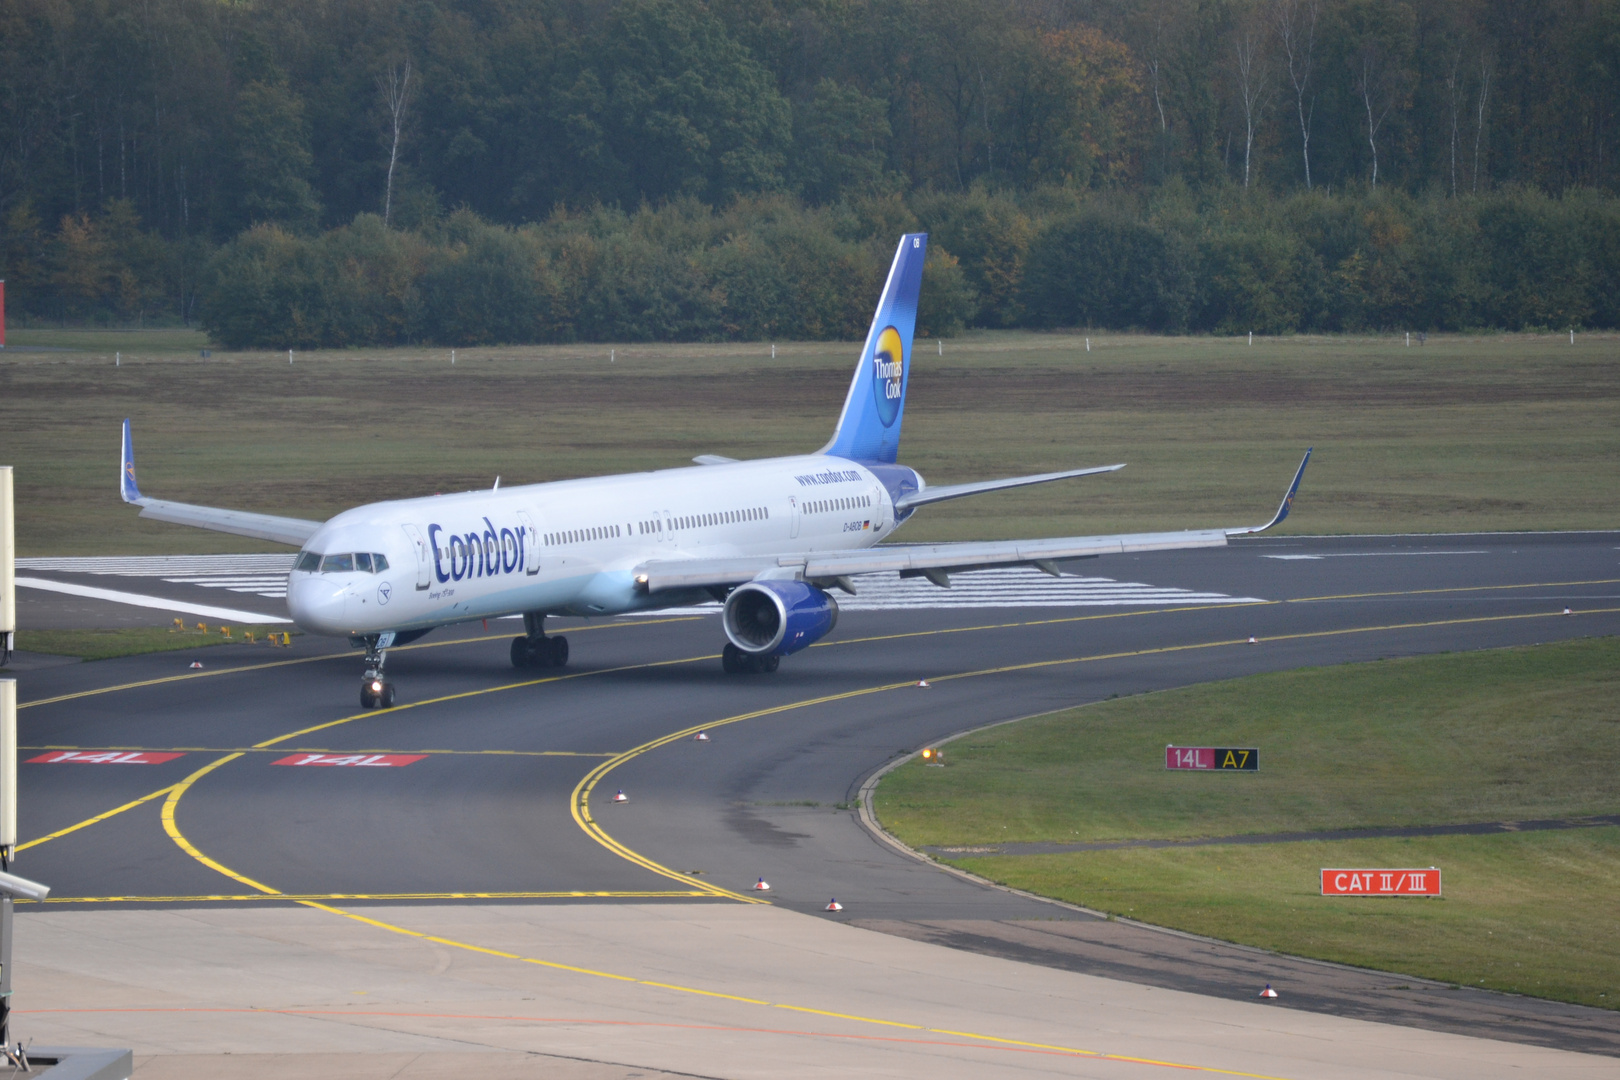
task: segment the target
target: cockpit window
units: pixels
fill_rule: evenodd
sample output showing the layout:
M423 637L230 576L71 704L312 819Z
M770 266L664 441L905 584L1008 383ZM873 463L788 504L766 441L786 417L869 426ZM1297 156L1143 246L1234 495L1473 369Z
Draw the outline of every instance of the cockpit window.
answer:
M383 573L389 569L389 562L382 553L351 553L331 554L323 556L318 553L305 551L300 557L293 568L298 571L327 573L348 572Z

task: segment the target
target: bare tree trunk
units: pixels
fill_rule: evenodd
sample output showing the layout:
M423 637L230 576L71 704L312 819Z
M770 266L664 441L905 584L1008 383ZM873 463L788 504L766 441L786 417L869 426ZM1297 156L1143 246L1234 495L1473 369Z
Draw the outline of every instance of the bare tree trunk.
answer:
M1253 145L1267 90L1268 74L1262 61L1258 63L1260 44L1259 35L1251 25L1240 30L1235 40L1236 61L1241 101L1245 117L1244 188L1249 189L1251 182Z
M1492 71L1488 55L1482 52L1480 61L1481 79L1478 99L1473 159L1472 191L1477 193L1479 184L1480 155L1484 120Z
M1367 123L1367 135L1371 152L1371 188L1376 189L1378 178L1378 159L1376 143L1376 136L1390 109L1394 96L1386 85L1386 80L1381 57L1375 49L1367 48L1362 51L1360 68L1355 87L1363 100ZM1376 104L1374 98L1382 99Z
M1306 101L1313 64L1315 31L1320 10L1320 0L1277 0L1273 9L1273 21L1285 52L1289 76L1296 95L1296 109L1301 131L1303 164L1307 191L1312 187L1309 158L1309 146L1314 108L1314 98L1307 107Z
M1460 48L1452 54L1446 82L1450 126L1449 137L1449 158L1451 196L1455 198L1457 191L1457 151L1459 132L1459 120L1462 91L1462 82L1460 74L1461 52Z
M385 191L385 228L391 224L392 190L405 114L408 105L411 74L410 62L407 57L402 69L391 66L385 76L378 76L378 84L383 93L390 114L391 128L391 144Z
M1151 78L1153 97L1161 123L1161 132L1167 132L1167 121L1160 91L1160 60L1156 56L1148 62L1147 67Z

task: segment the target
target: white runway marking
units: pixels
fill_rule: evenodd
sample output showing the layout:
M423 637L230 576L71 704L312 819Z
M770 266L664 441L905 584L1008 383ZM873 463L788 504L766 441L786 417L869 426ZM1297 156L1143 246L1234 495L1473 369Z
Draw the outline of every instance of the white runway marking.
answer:
M1463 550L1459 551L1400 551L1378 552L1357 552L1306 554L1266 554L1259 557L1286 561L1317 560L1328 558L1353 557L1392 557L1425 556L1476 555L1488 554L1483 550Z
M1033 607L1059 608L1125 606L1149 607L1200 604L1259 602L1258 598L1151 585L1092 576L1052 577L1033 568L1019 567L965 572L951 576L952 587L944 590L922 578L900 578L894 572L854 576L857 596L836 593L840 609L847 611L928 610ZM94 558L19 558L19 568L61 572L142 577L277 598L285 597L286 577L296 556L289 554L195 556L137 556ZM662 609L660 613L716 614L720 604L707 603L687 608Z
M1253 603L1263 602L1258 598L1151 585L1090 576L1054 578L1035 569L1022 567L985 570L951 575L951 589L939 588L923 578L900 578L894 573L858 575L852 579L858 594L853 597L836 590L834 594L842 611L857 611L1049 607L1060 608L1126 606L1153 607L1199 604ZM659 613L717 614L721 608L717 602L687 608L665 609Z
M17 559L19 569L133 577L157 577L172 583L180 583L276 598L285 598L287 577L296 558L296 554L267 553L194 556L46 557Z
M183 602L131 593L34 578L18 577L14 580L17 586L141 607L183 613L247 624L292 623L290 619L271 615Z

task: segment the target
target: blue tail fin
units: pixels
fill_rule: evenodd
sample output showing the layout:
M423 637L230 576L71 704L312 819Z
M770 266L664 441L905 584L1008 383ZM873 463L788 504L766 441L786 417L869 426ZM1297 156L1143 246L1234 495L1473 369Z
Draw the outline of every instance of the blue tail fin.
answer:
M130 423L129 418L123 420L120 475L120 490L123 500L128 503L139 503L144 501L136 483L134 459Z
M856 460L895 463L903 418L905 391L909 376L918 300L927 243L927 233L902 235L833 438L820 452Z

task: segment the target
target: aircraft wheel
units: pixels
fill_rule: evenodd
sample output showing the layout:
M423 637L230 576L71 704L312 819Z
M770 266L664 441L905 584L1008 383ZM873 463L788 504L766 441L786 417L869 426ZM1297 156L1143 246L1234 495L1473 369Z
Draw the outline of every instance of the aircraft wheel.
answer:
M760 670L765 673L774 673L778 670L781 658L777 655L768 656L760 658Z
M519 636L512 640L510 651L510 656L513 667L521 669L528 667L533 663L534 657L531 651L527 638Z
M390 682L384 682L379 701L379 706L384 709L394 707L395 701L395 686Z
M569 646L566 638L560 636L547 639L549 643L550 657L550 665L559 668L565 667L569 657Z
M723 671L727 674L739 674L746 670L746 656L735 645L728 643L724 647L722 654L722 663Z
M376 707L377 700L372 691L370 681L368 680L362 683L360 691L360 704L363 709L371 709Z

